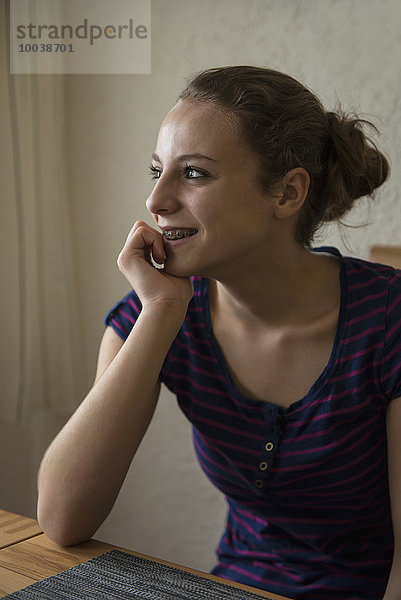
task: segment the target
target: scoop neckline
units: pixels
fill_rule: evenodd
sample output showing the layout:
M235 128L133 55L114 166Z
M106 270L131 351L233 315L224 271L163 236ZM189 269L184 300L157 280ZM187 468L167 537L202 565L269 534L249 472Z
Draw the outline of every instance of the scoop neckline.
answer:
M266 400L258 400L252 399L244 395L239 391L234 382L225 359L213 331L211 318L209 298L209 279L206 278L202 279L202 290L201 294L205 318L205 331L209 339L214 356L224 377L228 384L230 393L238 403L253 408L257 408L274 412L279 412L283 416L303 407L314 399L330 377L333 371L340 353L341 347L340 341L342 337L345 321L344 317L347 303L347 289L346 274L344 264L344 258L337 248L329 246L321 246L323 247L311 248L312 252L324 253L336 256L340 261L339 277L340 281L340 302L336 332L334 339L330 356L325 367L304 396L290 404L287 408Z

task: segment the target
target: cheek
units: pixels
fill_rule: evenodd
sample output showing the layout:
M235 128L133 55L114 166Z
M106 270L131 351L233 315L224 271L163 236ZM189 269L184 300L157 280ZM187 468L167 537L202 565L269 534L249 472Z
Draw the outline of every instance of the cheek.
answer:
M255 205L255 200L250 199L246 191L242 190L239 193L239 189L227 184L222 185L216 184L216 185L197 190L187 202L187 208L204 230L206 237L213 237L213 241L226 240L231 231L236 234L240 232L243 228L247 229L252 226L255 226L253 219L260 223L260 219L264 219L264 211L257 211Z
M221 211L219 207L218 199L213 192L209 192L205 189L194 195L191 198L187 203L187 209L204 229L208 229L213 225L219 222L221 218Z

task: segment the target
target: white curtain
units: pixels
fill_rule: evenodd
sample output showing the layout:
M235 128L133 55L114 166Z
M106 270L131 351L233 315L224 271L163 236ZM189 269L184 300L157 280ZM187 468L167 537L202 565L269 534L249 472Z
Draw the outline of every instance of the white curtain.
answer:
M32 508L37 464L45 446L76 405L79 395L81 355L77 295L74 273L74 257L69 209L67 142L65 119L65 77L58 75L9 75L9 2L0 0L0 144L1 218L2 227L0 255L1 290L0 337L2 347L0 365L0 506L13 510L11 504L21 508L22 495L29 493L28 505ZM5 489L4 481L14 481L13 489Z

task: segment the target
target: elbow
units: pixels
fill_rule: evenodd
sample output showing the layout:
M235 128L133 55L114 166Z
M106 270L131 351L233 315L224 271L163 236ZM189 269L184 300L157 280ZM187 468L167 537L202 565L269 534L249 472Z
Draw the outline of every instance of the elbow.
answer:
M77 545L89 540L91 537L91 535L87 535L80 532L75 533L69 528L63 527L63 524L50 524L38 518L39 524L44 534L54 542L58 545L64 547Z
M37 510L37 520L44 534L59 546L73 546L89 540L92 536L94 532L89 532L80 527L76 521L69 519L66 514L57 514L57 511L51 510L46 510L39 500Z
M58 545L62 547L75 546L89 540L91 536L79 535L73 535L68 531L62 528L46 528L41 526L45 535L54 542Z

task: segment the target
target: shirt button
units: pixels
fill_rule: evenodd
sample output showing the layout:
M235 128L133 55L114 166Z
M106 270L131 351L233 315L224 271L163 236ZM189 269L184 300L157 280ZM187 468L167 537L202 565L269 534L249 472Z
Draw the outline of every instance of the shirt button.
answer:
M267 442L265 446L265 450L269 452L273 450L274 446L275 445L271 442Z
M256 480L255 485L257 486L255 487L262 488L263 486L264 485L262 480Z
M265 471L268 467L268 463L266 461L262 461L259 465L259 469L262 471Z

